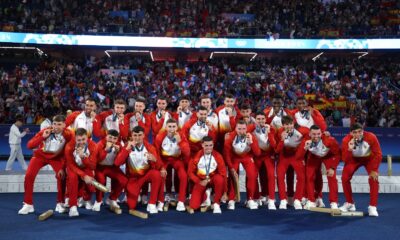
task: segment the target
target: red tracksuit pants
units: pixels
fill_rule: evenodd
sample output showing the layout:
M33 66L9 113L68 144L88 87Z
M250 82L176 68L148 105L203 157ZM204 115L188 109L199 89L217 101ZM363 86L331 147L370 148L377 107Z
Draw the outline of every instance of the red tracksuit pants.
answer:
M62 163L60 159L55 159L49 160L41 158L32 157L25 175L24 188L25 189L24 196L24 203L32 205L33 203L33 191L35 179L37 175L41 168L49 164L52 167L56 174L57 184L57 203L63 203L64 199L66 183L65 179L59 178L57 174L63 167Z
M294 196L295 200L296 199L300 201L304 194L305 182L305 168L304 163L305 162L296 160L295 155L287 156L285 156L281 154L277 165L277 179L279 196L280 200L284 200L287 199L285 181L285 175L289 167L291 165L296 173L296 179L297 181L296 186L296 190Z
M351 180L355 172L362 166L364 166L369 174L370 174L372 170L372 165L368 162L368 158L367 160L361 161L350 161L345 163L344 168L342 174L342 184L344 193L346 200L346 202L350 203L354 203L354 201L352 195ZM378 200L379 184L378 180L376 181L371 178L368 179L368 180L370 188L370 205L373 206L377 206Z
M175 169L175 176L178 176L179 180L179 197L178 201L183 202L185 202L186 198L186 193L188 181L188 177L185 164L181 159L172 158L168 158L166 159L162 159L168 162L168 166L172 166L173 169ZM158 201L163 202L164 202L164 185L166 181L166 179L162 178L161 186L159 191L158 200ZM176 184L175 187L177 187ZM168 172L167 175L168 177Z
M135 209L137 204L138 197L140 193L141 187L145 184L151 183L151 189L150 198L148 203L151 204L156 204L160 186L161 186L162 179L159 170L151 169L147 171L145 175L137 177L138 176L131 176L128 180L128 182L126 188L127 198L127 202L129 209Z
M76 173L71 170L67 169L67 185L69 196L69 204L72 208L72 206L77 206L77 203L78 195L84 198L82 199L86 201L87 201L91 199L91 194L95 192L95 189L93 185L89 185L84 182ZM86 175L91 176L89 177L94 177L94 175L93 170L87 169L83 169Z
M127 177L125 175L119 167L113 165L113 166L98 165L96 170L95 173L95 179L100 183L104 185L106 184L106 178L108 177L110 178L112 183L110 196L108 197L112 200L116 200L119 197L123 190L125 188L128 181ZM103 199L104 195L104 193L98 190L96 190L96 201L100 203Z
M255 164L256 170L259 174L261 189L262 189L261 194L258 190L258 185L256 182L256 188L255 199L259 199L261 195L262 196L269 196L269 199L274 200L275 198L275 159L272 159L270 155L268 155L264 156L256 157L254 162ZM264 165L265 172L263 174L261 170Z
M314 202L319 195L316 184L320 182L317 178L317 174L321 175L322 177L321 170L321 165L323 161L329 161L329 159L321 159L310 157L311 158L307 159L306 166L306 187L307 197L309 201ZM329 200L332 204L332 202L338 203L338 182L336 176L336 168L333 177L327 177L328 181L329 191ZM322 185L321 187L317 187L322 189Z
M256 190L257 178L257 173L255 165L253 159L250 157L246 157L242 158L233 158L232 161L233 167L237 173L239 169L239 164L242 164L246 172L246 186L247 200L251 200L254 199L255 194ZM235 191L233 181L231 174L228 180L228 196L229 200L234 200L235 198Z
M193 188L191 197L190 202L189 204L191 208L195 210L199 208L201 204L205 199L204 200L204 195L207 188L212 187L214 191L215 195L214 196L214 203L220 204L220 200L224 192L225 180L225 178L217 173L210 178L210 182L205 186L200 185L200 183L196 183Z

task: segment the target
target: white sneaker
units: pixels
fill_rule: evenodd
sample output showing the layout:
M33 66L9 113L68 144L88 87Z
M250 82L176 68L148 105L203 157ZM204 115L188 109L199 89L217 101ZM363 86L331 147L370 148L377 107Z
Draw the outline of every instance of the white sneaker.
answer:
M213 205L213 213L216 214L221 214L222 212L219 204L215 203Z
M288 201L285 199L284 199L280 201L279 209L287 209Z
M263 204L261 199L257 199L259 200L256 200L257 205L261 207Z
M90 200L89 201L85 201L84 204L84 205L87 210L91 210L93 207L93 205Z
M274 199L269 199L268 202L268 209L271 210L276 210L275 201Z
M257 202L256 202L253 200L248 200L246 206L248 208L252 210L257 209L258 209L258 205Z
M148 199L147 195L142 195L141 198L141 202L143 205L148 204Z
M235 210L235 201L233 200L229 200L227 209L230 210Z
M376 217L380 216L379 215L376 207L374 206L369 206L368 208L368 212L369 216Z
M338 209L338 204L335 202L333 202L330 204L331 208L332 209Z
M260 200L262 205L264 205L264 206L268 204L268 197L263 196L258 200Z
M307 204L308 199L304 197L301 199L301 205L304 206Z
M316 206L319 207L324 208L325 206L325 205L322 198L317 198L316 201Z
M155 204L147 204L147 211L151 214L157 214L158 212L157 208Z
M185 206L183 202L179 201L177 205L176 210L182 212L186 210Z
M69 208L69 198L65 198L64 207L65 208Z
M294 202L294 205L293 205L296 211L297 210L302 210L303 209L302 202L300 202L297 198Z
M110 205L111 201L110 198L107 198L105 202L107 204L105 205Z
M98 202L96 200L92 208L92 211L99 212L100 211L102 202Z
M158 212L163 212L164 203L162 202L158 202L157 207Z
M308 209L312 208L317 207L317 206L316 202L307 201L306 205L304 207L304 209L310 210Z
M293 206L294 204L294 198L292 197L288 197L287 202L286 200L287 205Z
M69 211L69 217L75 217L79 216L79 212L78 211L77 206L72 206Z
M79 199L78 197L77 205L79 208L83 207L85 203L85 202L81 196Z
M350 204L352 203L345 202L339 209L341 210L339 211L345 212L352 211L356 211L356 207L355 204Z
M61 213L66 213L67 211L67 210L65 207L64 208L62 203L57 203L55 210L57 212L63 214Z
M25 215L31 213L35 212L34 211L34 206L29 204L23 203L23 207L18 211L18 214Z

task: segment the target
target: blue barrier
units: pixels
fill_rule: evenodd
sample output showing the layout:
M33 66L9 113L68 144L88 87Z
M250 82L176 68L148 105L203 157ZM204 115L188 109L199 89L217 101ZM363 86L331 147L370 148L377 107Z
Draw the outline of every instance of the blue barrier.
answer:
M382 149L383 155L391 155L395 157L400 157L400 149L399 145L400 141L400 128L366 128L367 131L370 131L376 134L379 140ZM0 125L0 156L8 156L10 150L8 142L8 136L11 125ZM24 155L31 155L33 150L29 150L26 146L29 139L33 137L39 130L39 125L26 125L22 128L28 128L32 131L28 134L22 140L22 146ZM349 132L348 128L335 127L329 129L333 137L335 137L340 145L342 140Z

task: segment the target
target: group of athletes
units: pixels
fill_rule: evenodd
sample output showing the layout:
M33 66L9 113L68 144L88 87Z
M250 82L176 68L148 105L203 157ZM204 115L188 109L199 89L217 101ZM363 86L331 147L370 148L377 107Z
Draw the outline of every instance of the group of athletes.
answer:
M306 98L300 97L296 100L296 109L284 109L282 96L277 95L273 97L271 106L262 111L253 113L249 104L237 103L234 95L226 94L222 105L212 110L213 100L207 96L202 96L195 112L188 97L182 97L175 112L167 110L168 100L162 96L157 99L157 109L149 114L145 113L147 99L137 98L132 112L127 113L125 100L116 99L112 110L97 113L97 105L94 99L86 99L84 110L71 113L66 117L59 115L53 117L51 125L38 132L28 143L28 148L35 150L26 172L24 185L25 189L23 205L18 214L34 213L33 188L36 176L42 167L50 164L55 172L57 181L57 204L55 210L60 213L69 212L70 217L79 216L78 207L99 211L105 202L113 210L120 210L120 196L124 195L129 210L135 210L139 201L147 205L147 210L151 215L165 210L165 204L176 202L176 210L192 212L204 206L212 208L214 213L221 213L221 202L227 203L227 210L234 210L238 195L239 164L243 165L246 175L246 207L253 210L265 204L269 210L276 210L275 187L277 182L280 209L287 209L287 205L291 205L297 210L315 207L325 207L322 197L323 180L322 175L326 173L329 189L330 207L344 212L357 210L352 195L351 180L358 167L365 166L369 176L370 193L369 216L377 216L378 182L378 170L382 155L378 139L373 133L365 131L360 123L351 124L350 132L343 140L341 145L329 134L324 118L318 110L308 106ZM342 182L346 202L339 208L338 203L338 185L336 171L341 158L344 162ZM111 190L108 198L104 200L104 193L94 188L95 181L105 185L107 178L111 178ZM94 204L90 201L94 192L96 196ZM176 197L172 193L172 184L177 193ZM99 139L97 143L92 140L92 135Z

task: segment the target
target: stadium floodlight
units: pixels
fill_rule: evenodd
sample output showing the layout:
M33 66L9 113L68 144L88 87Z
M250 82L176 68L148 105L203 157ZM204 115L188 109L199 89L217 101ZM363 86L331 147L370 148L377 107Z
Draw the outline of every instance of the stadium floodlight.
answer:
M215 53L216 54L226 54L243 55L252 55L251 59L249 60L252 61L257 57L255 56L259 55L255 52L228 52L230 51L224 52L219 52L213 51L215 52L211 52L209 59L212 59Z
M313 58L312 59L314 62L323 54L325 53L323 52L322 52L318 54Z
M352 53L360 54L362 55L358 56L358 59L360 59L365 56L368 55L368 52L354 52Z
M149 53L149 54L153 62L154 60L154 59L152 51L146 50L115 50L109 49L111 50L106 50L104 51L106 55L110 58L111 58L110 52L111 53Z

